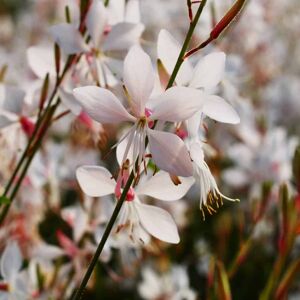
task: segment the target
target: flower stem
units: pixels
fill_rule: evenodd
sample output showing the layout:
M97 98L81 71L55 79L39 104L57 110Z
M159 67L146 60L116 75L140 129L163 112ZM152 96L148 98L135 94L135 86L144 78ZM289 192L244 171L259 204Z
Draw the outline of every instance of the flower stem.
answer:
M9 198L10 202L4 207L0 214L0 225L2 224L4 220L8 213L10 207L20 187L23 180L26 175L27 171L30 166L33 159L42 142L43 138L49 127L49 125L54 114L60 102L59 98L56 103L52 106L50 106L45 117L43 119L40 124L39 129L41 129L36 132L40 134L39 135L37 139L33 139L30 143L27 144L30 146L27 146L26 151L24 151L27 160L22 170L14 188L13 189ZM18 165L18 170L22 169L20 164L18 164ZM36 141L34 144L34 140ZM28 154L29 152L29 156L27 156ZM21 161L24 162L25 160Z
M131 185L132 184L134 179L134 175L133 171L132 171L128 179L121 196L116 205L112 215L107 225L103 235L98 246L94 255L91 261L79 287L74 296L72 299L77 300L81 299L82 296L85 288L89 280L94 268L95 267L100 255L109 236L115 222L121 209Z
M46 115L47 111L47 110L50 106L50 105L56 94L57 89L55 88L52 93L49 100L49 103L46 109L44 114L41 114L36 123L32 134L29 139L25 149L22 154L8 182L2 195L3 196L7 196L8 193L15 180L16 177L23 164L28 156L28 152L32 144L43 120Z
M75 294L72 298L72 300L80 300L82 297L85 288L89 280L100 255L109 236L111 231L120 211L125 200L130 187L134 180L134 174L133 170L132 170L128 179L125 186L121 196L117 203L117 204L109 221L95 253L91 261L80 285ZM192 37L195 28L206 3L206 0L202 0L194 19L191 23L185 40L173 71L168 83L167 88L171 87L173 84L183 61L183 58ZM147 145L147 139L146 142Z
M183 63L185 54L190 43L193 33L201 15L205 5L206 5L207 0L202 0L200 5L193 20L190 24L189 29L188 31L182 47L176 63L172 73L169 80L167 87L167 89L171 87L174 83L176 77L180 68L182 63Z

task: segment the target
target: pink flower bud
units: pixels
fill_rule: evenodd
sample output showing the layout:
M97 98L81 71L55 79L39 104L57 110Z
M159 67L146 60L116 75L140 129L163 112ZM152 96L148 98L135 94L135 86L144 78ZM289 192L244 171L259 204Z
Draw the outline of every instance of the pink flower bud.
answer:
M23 130L29 138L32 134L33 134L35 126L35 125L29 118L22 116L21 116L19 121L20 121L21 126Z

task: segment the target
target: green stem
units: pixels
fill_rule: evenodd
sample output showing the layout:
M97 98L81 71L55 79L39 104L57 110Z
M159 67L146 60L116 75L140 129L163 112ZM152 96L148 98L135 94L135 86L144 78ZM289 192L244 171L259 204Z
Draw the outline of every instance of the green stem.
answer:
M109 3L109 0L105 0L104 2L104 6L107 7Z
M206 5L207 0L202 0L201 3L193 20L190 24L189 29L188 31L182 47L176 63L172 73L169 80L167 87L167 89L171 87L173 84L180 68L182 63L183 63L185 54L190 43L193 33L201 15L205 5Z
M125 200L129 189L134 179L134 174L135 173L131 172L123 191L121 196L119 200L118 200L112 215L107 226L99 244L93 257L84 276L79 288L78 289L72 299L77 300L81 299L85 288L96 265L98 261L100 255L109 236L111 231L120 211Z

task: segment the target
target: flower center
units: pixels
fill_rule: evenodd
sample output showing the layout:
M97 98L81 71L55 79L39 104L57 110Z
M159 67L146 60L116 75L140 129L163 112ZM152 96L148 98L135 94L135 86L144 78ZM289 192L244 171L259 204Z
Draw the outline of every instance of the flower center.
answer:
M145 108L145 113L146 119L150 117L152 117L150 116L154 113L153 112L151 109ZM152 120L148 120L148 127L151 128L154 126L154 121Z
M133 188L131 186L126 196L126 201L130 201L129 202L133 201L135 197L135 193Z

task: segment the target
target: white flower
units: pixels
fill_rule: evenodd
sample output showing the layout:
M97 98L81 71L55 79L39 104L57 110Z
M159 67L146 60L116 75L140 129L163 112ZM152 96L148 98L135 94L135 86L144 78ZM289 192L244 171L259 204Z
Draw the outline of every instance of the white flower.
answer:
M21 122L21 118L26 118L27 122L30 122L29 118L25 117L24 114L26 114L25 109L25 101L24 103L25 92L21 89L17 87L10 85L0 83L0 129L8 126L14 123Z
M91 39L89 45L85 43L83 38L77 28L76 24L71 24L65 23L52 26L50 31L56 43L61 47L65 54L69 54L86 53L86 59L90 69L96 80L101 86L110 85L114 85L117 83L114 74L118 72L120 62L118 58L122 57L128 50L132 46L138 43L145 26L140 23L132 23L127 21L115 24L110 27L109 20L109 10L104 6L103 1L98 0L94 0L86 17L86 23L87 31Z
M28 295L28 289L27 291L28 282L26 282L26 279L21 272L22 262L22 258L20 250L18 244L15 242L10 242L6 247L2 255L1 260L1 275L3 280L0 284L2 288L0 291L0 299L15 300L27 299Z
M223 98L215 95L210 95L211 91L218 85L224 76L225 66L225 53L221 52L216 52L205 56L201 59L199 61L193 69L193 67L188 59L183 62L176 78L176 83L180 86L186 86L204 90L206 94L205 101L202 112L207 116L219 122L235 124L239 123L240 121L239 117L231 105L226 102ZM181 47L180 45L169 32L165 30L161 30L159 34L157 51L158 53L158 57L162 62L168 73L171 74L176 63Z
M34 74L37 76L38 80L33 84L31 88L33 90L29 97L37 101L35 94L40 95L40 89L47 73L49 74L49 86L48 95L50 95L52 90L53 90L56 79L56 75L54 54L53 48L42 46L32 46L27 49L27 58L28 64ZM76 86L72 77L69 72L65 78L64 82L59 86L57 92L59 97L64 105L75 115L79 115L81 111L81 107L74 98L72 93L72 89ZM64 62L61 60L60 64L63 66ZM34 100L30 99L31 103Z
M121 211L118 223L117 231L126 229L134 242L140 241L146 244L149 240L148 233L157 238L163 241L171 243L179 243L179 237L176 224L170 214L161 208L150 205L144 204L140 201L139 196L144 195L150 196L161 200L168 201L177 200L183 197L193 183L193 178L180 178L182 183L176 187L166 172L160 171L148 180L129 190L126 200ZM83 166L78 168L76 173L78 182L84 193L92 197L100 197L111 194L115 194L118 199L123 187L126 182L120 182L120 177L116 183L109 171L103 167L91 166ZM126 180L126 178L121 178L121 181Z
M26 143L26 136L30 136L34 129L34 118L32 118L28 111L27 112L28 108L25 102L25 93L22 89L8 84L4 84L0 83L0 131L3 137L7 143L10 149L8 150L15 153L17 149L25 147Z
M237 188L245 186L251 183L252 191L255 194L262 181L271 181L277 185L290 180L292 176L291 163L294 153L296 147L299 142L299 138L295 136L288 137L286 130L282 127L277 127L273 128L262 135L254 128L247 126L249 133L250 134L242 136L244 143L237 143L228 148L228 157L234 162L235 166L229 168L223 173L223 177L226 182L232 186ZM251 137L256 135L249 135L254 131L257 136L257 140L253 141Z
M109 3L108 8L107 6L109 13L109 24L112 25L122 22L136 23L140 23L140 5L139 0L127 0L129 1L121 0L110 0Z
M151 98L151 94L154 88L155 75L152 66L150 58L139 46L133 46L124 60L124 81L128 94L128 100L131 111L131 114L127 111L115 95L108 90L94 86L89 86L75 89L74 94L84 109L94 120L104 123L119 123L123 121L135 122L133 126L124 138L128 137L128 144L125 152L123 162L126 158L132 144L133 146L133 156L130 163L134 163L139 157L139 166L145 155L145 140L147 136L149 140L149 147L153 160L158 167L172 174L182 176L188 176L192 175L192 164L187 150L182 140L176 135L166 132L159 131L151 129L154 120L159 120L173 122L180 122L189 118L202 108L203 101L203 93L195 89L183 87L172 87L160 95Z
M158 274L153 270L149 267L143 268L142 273L142 281L137 288L142 299L149 300L161 299L180 300L184 299L189 300L196 300L196 293L189 286L189 281L187 272L185 268L181 266L174 266L169 272L162 274Z

